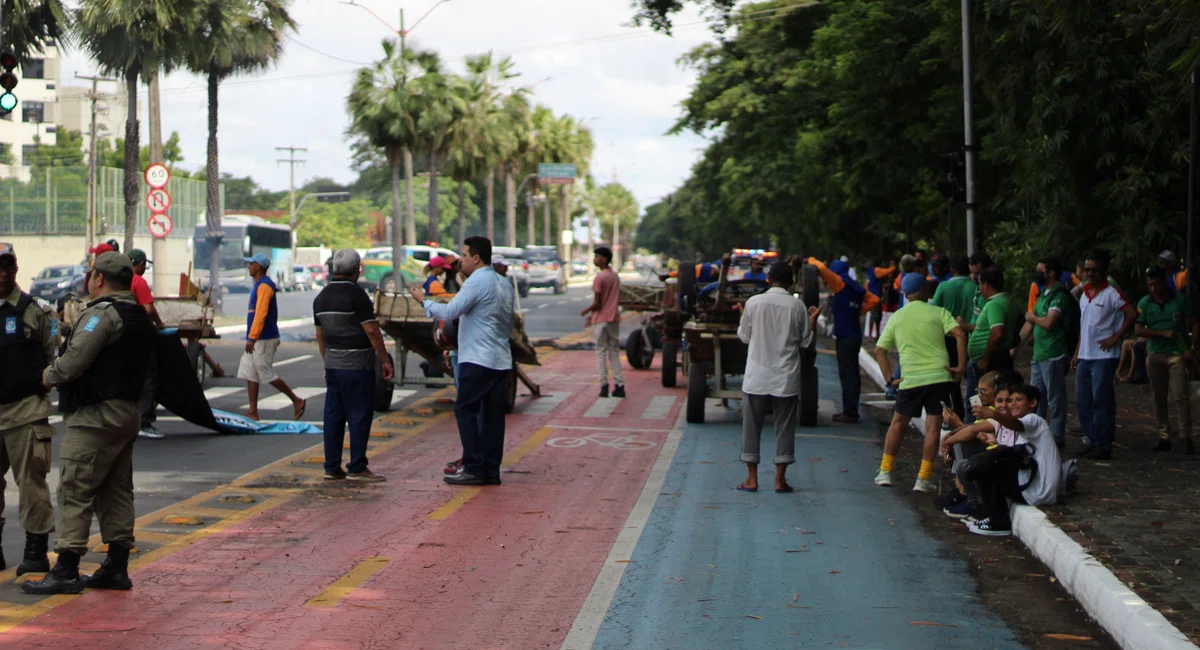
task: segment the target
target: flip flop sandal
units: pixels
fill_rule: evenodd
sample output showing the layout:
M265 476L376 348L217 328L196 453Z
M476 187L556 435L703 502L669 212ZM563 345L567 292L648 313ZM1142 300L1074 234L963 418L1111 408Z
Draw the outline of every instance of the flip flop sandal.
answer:
M787 484L784 488L776 488L775 491L777 493L791 493L795 491L793 487Z
M750 488L745 486L744 483L739 485L735 487L739 491L745 492L754 493L758 491L757 487Z
M307 400L303 399L301 404L299 408L294 411L294 420L298 421L302 418L305 413L306 408L307 404Z

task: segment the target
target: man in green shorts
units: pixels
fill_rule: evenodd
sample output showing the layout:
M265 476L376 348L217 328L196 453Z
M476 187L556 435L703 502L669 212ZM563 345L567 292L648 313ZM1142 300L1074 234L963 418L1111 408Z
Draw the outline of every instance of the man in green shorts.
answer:
M891 368L887 353L892 350L898 350L903 376L891 382L900 384L893 416L887 433L881 465L875 483L881 486L892 486L891 474L904 432L913 418L925 413L925 438L921 465L913 490L933 493L936 489L932 481L933 462L938 450L943 407L949 404L957 381L965 370L967 336L963 328L947 310L930 304L924 272L906 274L901 281L901 289L909 302L890 318L876 346L875 355L884 377L891 377ZM957 367L951 367L944 340L947 335L954 337L959 361Z

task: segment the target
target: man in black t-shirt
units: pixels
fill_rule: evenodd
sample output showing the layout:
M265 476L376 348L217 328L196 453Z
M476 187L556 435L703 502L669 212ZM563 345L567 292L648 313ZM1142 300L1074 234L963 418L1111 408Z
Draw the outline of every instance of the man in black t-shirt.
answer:
M331 282L314 298L313 309L318 347L325 366L326 395L324 415L325 480L347 479L368 482L378 482L386 479L369 470L366 453L373 413L375 355L382 360L384 381L391 381L394 372L369 297L357 283L361 270L361 259L353 248L336 251L330 262ZM343 472L342 466L342 451L347 424L350 436L350 460Z

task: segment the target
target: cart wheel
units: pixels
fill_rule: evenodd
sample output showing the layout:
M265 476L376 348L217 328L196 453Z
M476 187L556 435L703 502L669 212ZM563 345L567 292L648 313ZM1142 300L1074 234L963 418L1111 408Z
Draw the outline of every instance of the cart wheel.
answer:
M514 412L518 388L518 379L515 364L507 378L506 383L506 413L510 414Z
M187 354L188 360L196 374L199 386L203 387L204 382L206 375L207 366L203 357L203 349L199 341L194 339L188 341L187 348Z
M394 385L392 381L384 379L382 363L375 354L375 374L374 407L376 412L384 412L390 410L393 397ZM389 353L389 361L393 361L392 355Z
M811 427L816 426L818 418L818 392L819 372L815 366L806 366L801 369L800 384L799 425L805 427Z
M662 376L661 383L663 387L675 387L677 384L677 344L673 341L664 341L662 348Z
M707 390L707 370L704 362L694 362L690 364L688 376L688 386L686 410L686 422L691 423L704 423L704 409Z
M645 341L641 330L636 330L628 336L625 348L627 357L632 368L643 370L649 368L652 363L654 354L654 348L645 346Z

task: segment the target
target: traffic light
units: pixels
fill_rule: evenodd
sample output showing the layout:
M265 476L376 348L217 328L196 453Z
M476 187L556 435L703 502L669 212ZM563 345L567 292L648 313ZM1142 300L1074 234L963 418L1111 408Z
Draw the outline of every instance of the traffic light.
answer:
M10 50L0 51L0 66L3 70L0 74L0 86L4 91L0 98L0 115L7 115L15 109L18 103L18 99L12 91L17 86L18 80L14 70L18 64L18 60L15 54Z
M941 154L943 171L942 179L938 183L938 190L949 199L959 202L966 202L965 182L966 178L965 167L965 156L962 151L945 154Z

